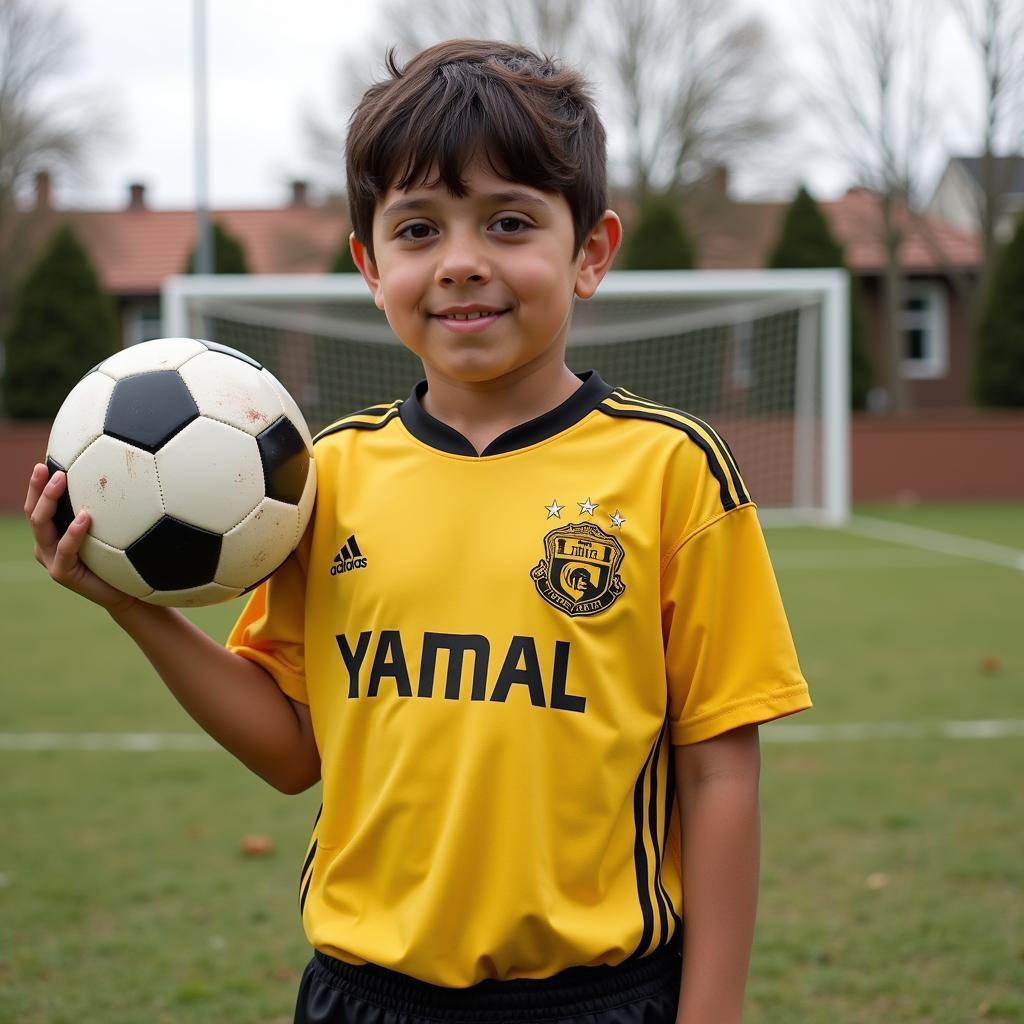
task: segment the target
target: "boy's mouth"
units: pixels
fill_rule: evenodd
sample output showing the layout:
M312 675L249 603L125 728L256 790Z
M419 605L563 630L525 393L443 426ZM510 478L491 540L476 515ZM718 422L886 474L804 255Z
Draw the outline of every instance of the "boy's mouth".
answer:
M470 308L464 309L453 309L433 314L433 318L437 319L450 329L461 332L481 330L488 326L509 311L505 309Z
M475 319L486 316L495 316L507 311L503 308L493 307L486 307L482 305L468 305L462 306L455 306L440 310L432 315L439 318L460 320Z

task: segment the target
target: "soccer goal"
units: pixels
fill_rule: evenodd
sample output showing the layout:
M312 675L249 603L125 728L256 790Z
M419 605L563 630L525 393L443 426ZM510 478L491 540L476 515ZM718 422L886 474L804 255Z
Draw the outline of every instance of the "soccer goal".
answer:
M687 411L711 423L729 443L765 522L842 524L849 512L849 426L848 281L840 270L781 270L771 271L610 272L594 299L577 303L566 356L573 370L595 369L609 382L656 402ZM281 379L300 404L313 431L349 412L407 395L422 373L418 360L400 345L357 274L182 277L169 278L163 289L163 328L165 336L196 337L239 348L264 364Z

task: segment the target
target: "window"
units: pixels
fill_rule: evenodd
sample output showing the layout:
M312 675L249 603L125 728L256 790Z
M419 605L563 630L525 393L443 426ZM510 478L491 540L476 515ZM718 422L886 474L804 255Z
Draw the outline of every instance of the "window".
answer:
M931 379L945 376L948 369L948 321L947 298L944 286L938 281L911 281L905 283L900 323L903 345L902 373L904 377L914 379Z

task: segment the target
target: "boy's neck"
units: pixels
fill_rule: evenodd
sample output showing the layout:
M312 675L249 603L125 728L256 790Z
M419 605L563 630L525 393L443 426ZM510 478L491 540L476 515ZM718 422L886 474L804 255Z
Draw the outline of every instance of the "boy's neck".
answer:
M424 411L462 434L479 454L500 435L559 406L579 388L582 382L561 360L558 364L521 368L512 374L495 381L468 383L439 375L426 368L428 390L422 400Z

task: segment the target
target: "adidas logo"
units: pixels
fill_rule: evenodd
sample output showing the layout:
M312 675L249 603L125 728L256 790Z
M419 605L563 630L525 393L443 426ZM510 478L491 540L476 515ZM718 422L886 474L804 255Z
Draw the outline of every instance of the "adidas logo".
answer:
M367 559L362 554L353 533L348 539L334 558L334 563L330 569L331 576L336 576L351 571L367 567Z

